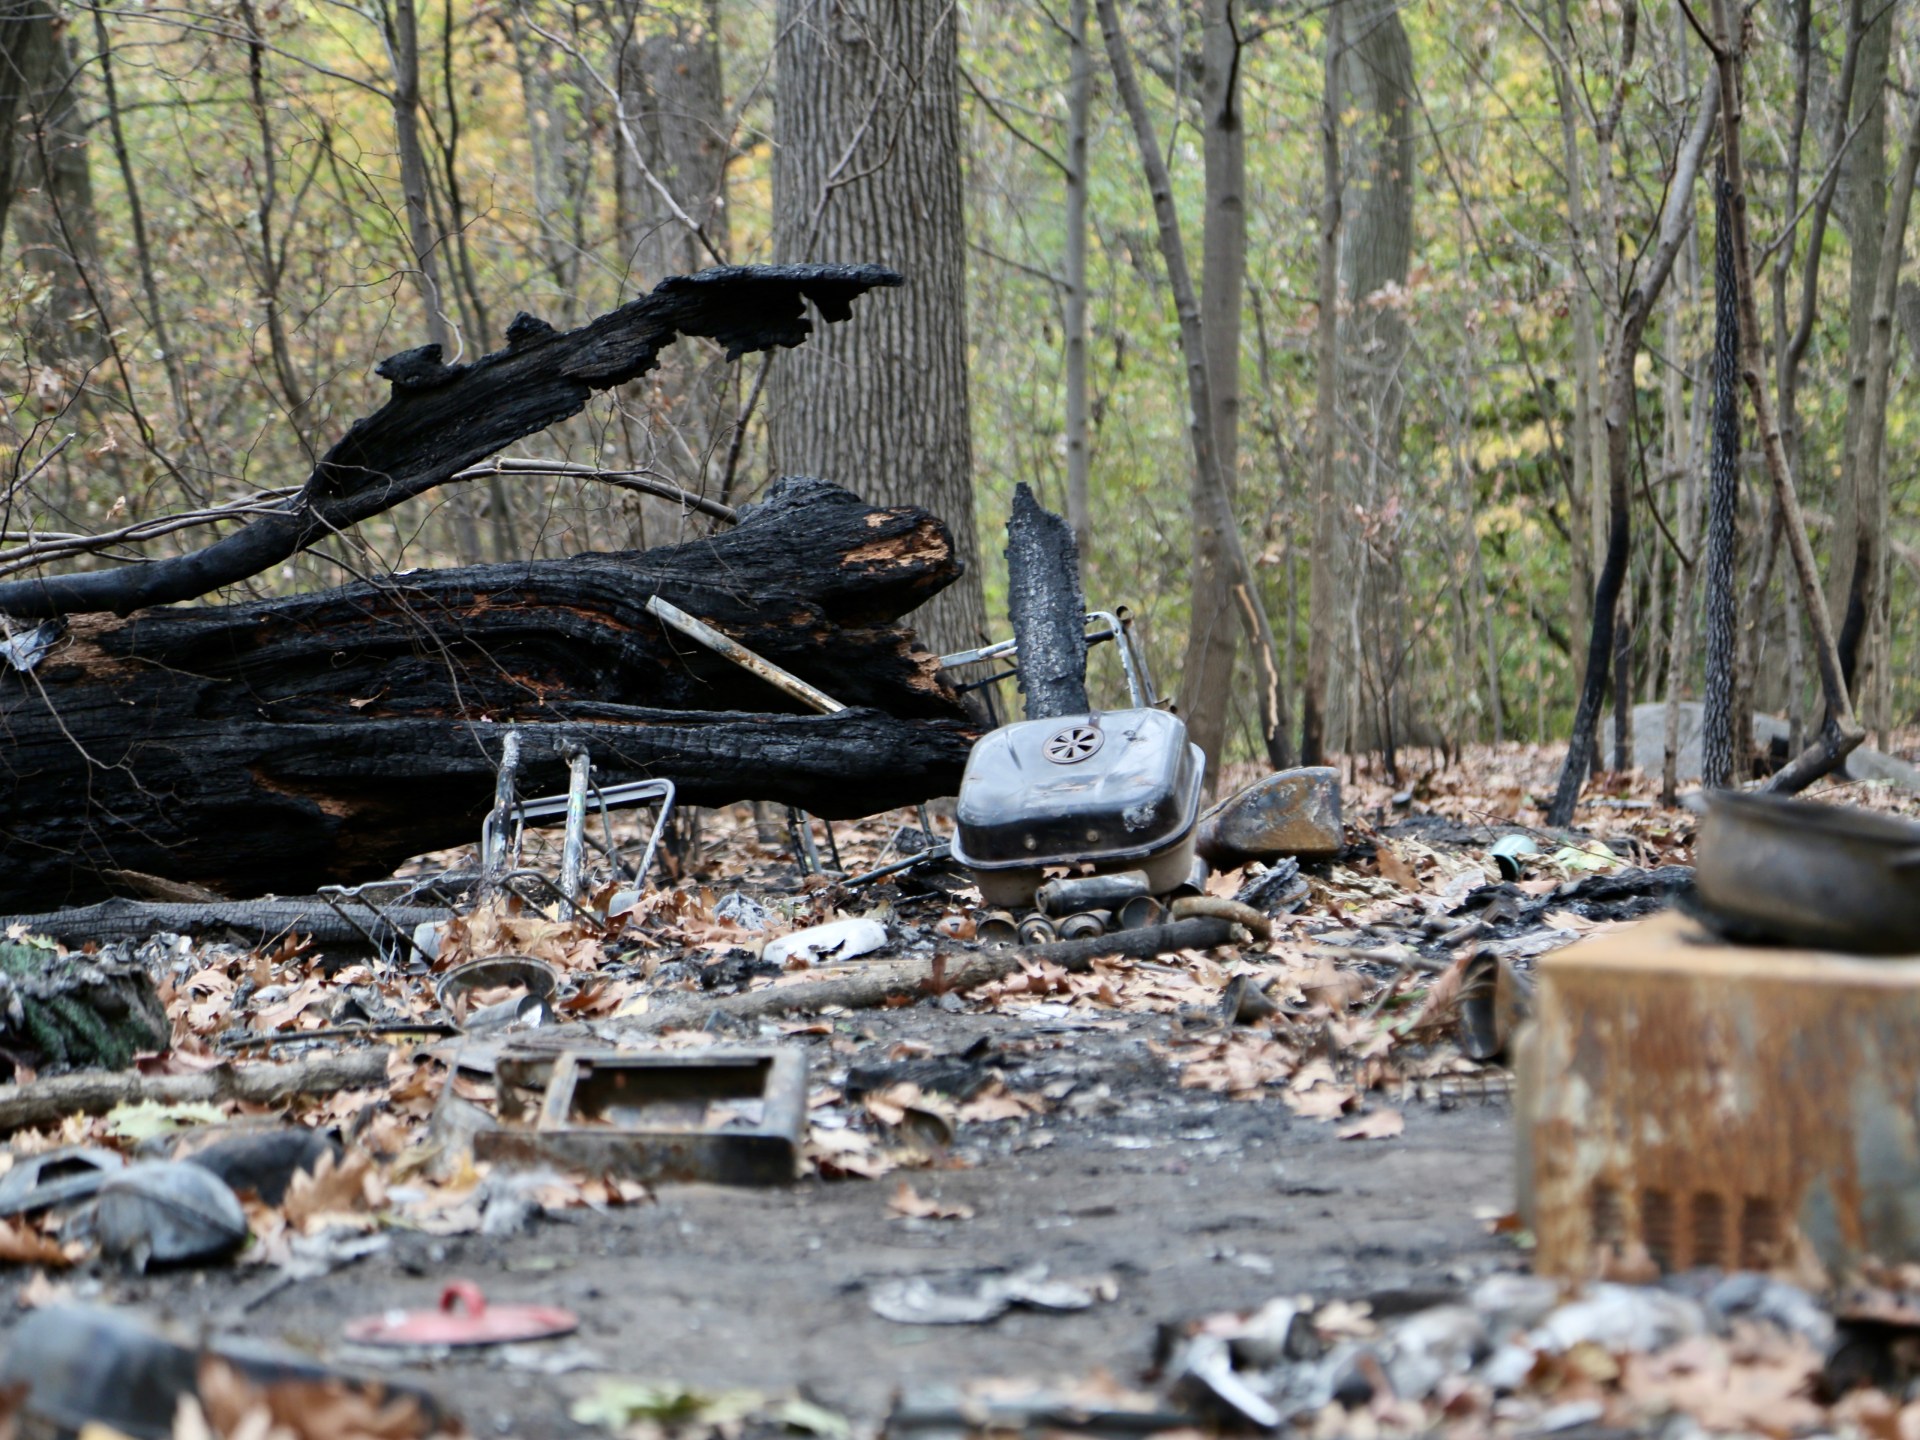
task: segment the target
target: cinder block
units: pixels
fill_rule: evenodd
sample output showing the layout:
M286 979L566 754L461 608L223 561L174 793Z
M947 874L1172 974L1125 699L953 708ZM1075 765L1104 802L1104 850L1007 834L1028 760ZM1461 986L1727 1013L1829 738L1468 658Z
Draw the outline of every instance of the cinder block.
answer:
M1708 1266L1769 1269L1807 1280L1843 1279L1864 1261L1920 1262L1920 957L1883 959L1726 945L1678 914L1668 913L1559 951L1539 963L1536 1016L1517 1043L1520 1214L1537 1236L1536 1266L1543 1274L1584 1277L1645 1252L1663 1271Z

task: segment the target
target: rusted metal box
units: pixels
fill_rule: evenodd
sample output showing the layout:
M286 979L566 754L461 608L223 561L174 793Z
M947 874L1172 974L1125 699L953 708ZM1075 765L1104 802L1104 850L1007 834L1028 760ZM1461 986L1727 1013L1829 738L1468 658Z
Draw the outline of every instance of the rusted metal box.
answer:
M1888 959L1726 945L1680 915L1669 913L1559 951L1539 963L1536 1017L1517 1043L1520 1214L1537 1236L1536 1266L1545 1274L1580 1277L1647 1257L1665 1271L1704 1266L1776 1270L1804 1279L1844 1279L1864 1261L1920 1262L1920 957Z
M804 1050L786 1046L767 1049L720 1049L690 1052L583 1051L503 1053L495 1063L500 1125L474 1136L475 1158L511 1165L555 1164L597 1175L646 1181L703 1181L741 1185L786 1184L794 1179L806 1130L807 1066Z

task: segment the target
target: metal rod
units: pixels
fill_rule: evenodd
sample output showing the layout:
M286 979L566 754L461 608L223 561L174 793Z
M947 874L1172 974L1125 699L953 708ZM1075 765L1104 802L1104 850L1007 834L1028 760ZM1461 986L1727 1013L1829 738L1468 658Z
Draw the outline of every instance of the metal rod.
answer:
M816 846L811 833L810 819L804 811L795 806L787 806L788 825L793 845L793 852L803 874L818 875L822 870Z
M642 885L653 863L677 796L676 786L671 779L658 779L631 782L593 790L604 817L608 808L630 806L650 800L659 801L659 807L642 859L632 878L636 886ZM523 825L526 821L564 814L571 800L570 794L545 797L514 803L513 810ZM490 814L483 824L482 850L487 852L496 842L496 837L504 837L505 828Z
M497 771L494 807L488 817L488 826L483 826L481 891L485 893L498 886L500 874L506 869L507 823L514 804L516 780L521 748L521 736L517 729L509 728L503 738L501 757Z
M1151 681L1146 675L1144 664L1135 652L1131 637L1131 613L1123 609L1118 612L1104 611L1086 612L1082 623L1104 622L1108 629L1087 635L1089 644L1111 640L1117 644L1132 707L1145 708L1156 703ZM973 649L941 656L938 662L942 668L949 669L1015 654L1017 650L1017 639L1009 639ZM956 687L963 692L995 684L1017 672L1009 671Z
M668 625L707 646L725 658L765 680L792 698L821 713L831 714L846 710L846 706L794 675L753 652L713 627L681 610L655 594L646 603L647 610Z
M922 863L947 858L950 854L950 848L947 842L941 842L909 857L850 878L842 883L848 888L855 888L892 875L902 873Z
M1088 612L1087 620L1100 619L1108 624L1111 637L1116 644L1129 692L1131 704L1136 709L1145 708L1154 702L1148 687L1143 684L1142 675L1137 667L1129 630L1113 611Z
M571 910L579 900L584 869L585 831L588 795L591 778L591 761L585 747L573 747L568 754L570 777L562 853L560 888L568 898Z

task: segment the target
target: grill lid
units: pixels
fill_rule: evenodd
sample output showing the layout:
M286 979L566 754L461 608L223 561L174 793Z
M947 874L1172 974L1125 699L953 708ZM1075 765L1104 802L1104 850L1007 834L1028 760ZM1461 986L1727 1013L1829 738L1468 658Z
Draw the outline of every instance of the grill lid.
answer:
M1129 709L1014 723L988 733L973 748L959 791L954 858L974 869L997 869L1140 858L1179 841L1193 825L1198 810L1204 764L1202 752L1188 741L1183 721L1154 709Z

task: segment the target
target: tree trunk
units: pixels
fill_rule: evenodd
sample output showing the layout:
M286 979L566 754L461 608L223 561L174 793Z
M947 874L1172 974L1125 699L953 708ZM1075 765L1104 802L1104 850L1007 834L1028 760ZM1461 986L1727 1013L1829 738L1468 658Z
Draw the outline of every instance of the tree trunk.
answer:
M1542 0L1539 23L1557 42L1548 48L1559 119L1567 210L1569 313L1573 331L1574 377L1573 421L1570 432L1573 478L1568 520L1573 564L1570 634L1577 634L1591 626L1590 601L1602 561L1604 542L1605 441L1602 426L1601 346L1595 316L1590 268L1596 243L1586 192L1585 168L1577 128L1580 106L1566 61L1577 52L1567 0ZM1585 684L1584 656L1575 655L1575 686Z
M518 724L539 763L522 793L564 788L563 741L587 745L604 780L671 777L688 805L768 797L841 818L950 793L958 781L970 734L928 654L891 620L957 577L950 537L941 522L919 509L875 509L821 480L786 481L731 532L660 550L450 570L246 605L147 610L122 621L83 619L26 675L0 675L0 710L11 742L0 803L0 909L38 908L110 894L106 870L136 871L243 895L379 877L409 855L471 841L492 793L493 737ZM854 708L829 716L787 714L799 707L767 683L661 626L644 607L656 593Z
M1347 572L1340 555L1342 535L1338 456L1339 259L1343 185L1341 175L1341 75L1345 13L1344 0L1331 0L1324 17L1324 76L1321 113L1322 197L1318 272L1316 350L1315 468L1312 501L1313 541L1310 554L1308 672L1302 707L1301 761L1308 766L1324 765L1329 755L1328 714L1333 698L1338 592Z
M1717 176L1714 311L1713 411L1710 456L1709 515L1706 562L1706 667L1702 743L1702 783L1709 788L1725 788L1734 782L1736 733L1734 723L1738 654L1735 620L1735 593L1738 564L1738 528L1740 429L1738 374L1740 336L1731 223L1725 179Z
M1065 253L1065 411L1068 517L1083 565L1092 558L1092 526L1089 491L1090 455L1088 368L1088 152L1093 71L1089 40L1089 0L1070 0L1070 60Z
M695 271L706 262L708 244L724 255L728 249L729 221L724 194L729 153L729 130L723 89L719 0L703 0L695 6L646 13L644 35L629 27L616 62L617 99L639 143L640 155L619 149L616 179L620 234L626 262L643 287L666 275ZM687 488L703 494L711 456L727 441L720 413L728 376L720 353L709 345L679 347L640 387L654 436L651 464ZM679 223L639 171L641 161L703 229L705 240ZM675 513L659 502L637 502L651 506L664 522Z
M390 97L403 197L403 211L414 277L421 295L429 341L442 347L442 359L454 358L453 337L440 287L436 254L438 242L429 214L427 165L420 134L420 71L417 16L414 0L388 0L385 28L393 81Z
M1402 563L1399 552L1400 453L1404 420L1403 368L1409 332L1393 297L1408 279L1413 233L1414 148L1412 102L1415 81L1410 43L1397 4L1366 0L1349 13L1349 43L1340 69L1346 114L1356 117L1343 158L1343 225L1340 248L1340 282L1348 304L1339 349L1346 477L1339 492L1367 518L1351 581L1358 585L1362 621L1359 652L1346 657L1369 701L1367 714L1348 717L1348 728L1356 741L1383 752L1390 774L1396 772L1395 746L1407 727L1399 681L1406 648Z
M53 12L48 0L0 0L0 241L4 240L6 225L22 177L22 163L29 149L34 96L42 92L45 74L56 42Z
M1916 104L1896 167L1891 202L1884 210L1882 234L1873 242L1875 285L1869 302L1868 343L1858 382L1857 426L1853 427L1841 491L1852 499L1840 517L1852 525L1851 581L1839 649L1850 695L1865 689L1862 677L1870 668L1856 664L1862 649L1870 658L1881 649L1876 624L1883 619L1885 562L1890 500L1884 457L1893 352L1894 313L1920 147L1920 104ZM1836 571L1846 563L1847 551L1837 547ZM1885 716L1867 716L1867 724L1884 724ZM1836 533L1836 547L1845 546L1845 533Z
M1204 0L1200 105L1205 181L1202 234L1201 327L1206 346L1214 450L1230 501L1237 489L1241 387L1240 361L1246 257L1245 139L1239 90L1241 49L1233 14L1236 0ZM1190 614L1181 690L1181 709L1192 739L1208 757L1209 786L1217 782L1222 763L1237 646L1231 582L1214 560L1215 548L1205 544L1198 520L1203 511L1197 467L1193 473L1195 532L1192 550Z
M948 519L966 573L915 623L929 642L942 651L970 648L988 636L974 512L968 403L963 203L958 106L957 14L950 0L778 0L773 214L776 258L789 263L857 253L898 269L909 278L900 300L854 331L838 330L772 365L768 422L774 463L781 470L830 476L881 503L919 503Z
M1587 659L1568 750L1547 817L1550 826L1570 826L1592 755L1613 647L1616 610L1630 558L1632 476L1638 392L1634 371L1643 333L1693 222L1693 187L1713 129L1719 92L1718 77L1711 77L1702 90L1699 110L1676 154L1655 240L1636 268L1637 281L1622 299L1606 355L1607 397L1604 420L1608 498L1607 549L1596 583Z
M1853 466L1866 428L1885 420L1869 415L1869 353L1872 343L1874 301L1882 257L1881 242L1887 210L1887 85L1892 45L1893 8L1875 5L1864 21L1851 106L1852 123L1859 127L1842 167L1842 221L1849 240L1847 402L1842 452L1848 463L1842 466L1832 503L1834 518L1827 589L1829 615L1841 618L1840 651L1851 695L1860 694L1855 666L1866 610L1866 588L1871 568L1872 537L1861 528L1871 525L1875 502Z
M1198 480L1194 522L1200 542L1211 549L1206 563L1229 576L1232 600L1251 645L1261 726L1271 764L1288 765L1284 692L1274 638L1256 581L1246 556L1214 445L1209 370L1199 302L1193 287L1171 181L1113 0L1097 0L1098 14L1115 81L1135 135L1136 149L1152 199L1159 245L1180 328L1181 350L1187 377L1189 430Z
M23 189L14 219L23 264L46 278L47 291L36 312L29 346L43 364L96 363L106 356L108 319L100 314L90 282L98 273L98 249L89 160L88 126L80 105L79 76L75 68L67 26L57 25L47 36L44 62L22 118L22 155L18 181Z
M1742 380L1750 396L1780 526L1793 563L1815 650L1828 717L1816 742L1773 777L1771 790L1794 793L1836 768L1864 737L1854 716L1792 471L1766 382L1759 335L1743 154L1743 120L1741 28L1734 23L1727 0L1711 0L1714 61L1720 77L1720 121L1739 311Z

